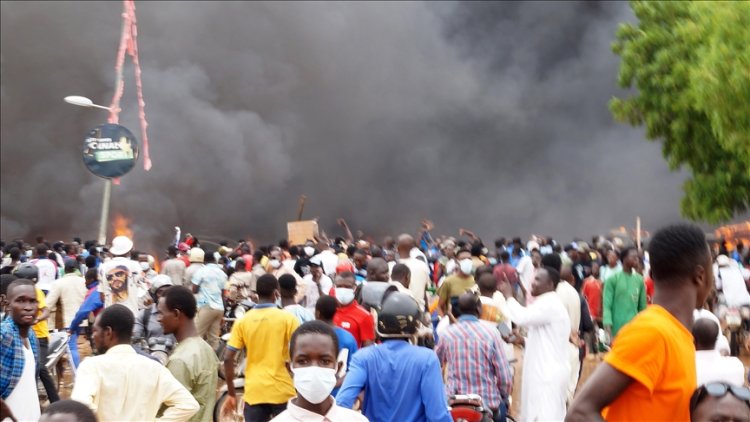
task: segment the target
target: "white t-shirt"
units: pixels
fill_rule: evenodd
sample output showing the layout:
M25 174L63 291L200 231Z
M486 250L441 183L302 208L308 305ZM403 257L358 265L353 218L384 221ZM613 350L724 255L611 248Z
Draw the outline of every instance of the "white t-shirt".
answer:
M425 262L415 258L401 258L398 262L407 266L411 270L409 290L411 291L421 310L423 310L425 306L425 302L424 298L426 289L430 281L429 268Z
M35 370L36 364L33 352L30 348L23 347L24 359L24 365L21 377L13 390L5 401L13 414L18 421L38 421L41 415L40 406L38 397Z
M745 373L744 366L742 362L736 357L727 357L721 356L719 352L715 350L710 350L706 351L696 351L696 377L698 386L713 382L725 382L739 386L743 386Z
M51 290L53 284L58 275L57 266L54 260L44 258L31 260L30 262L38 267L38 278L36 287L42 290L47 291Z
M303 282L305 294L305 307L314 312L315 306L320 296L318 289L318 286L312 278L312 274L309 274L303 277ZM327 275L323 274L319 282L320 286L320 290L324 295L328 295L333 286L333 282Z
M329 276L336 273L336 268L338 264L339 260L336 254L329 250L325 250L317 255L321 261L324 274L329 275Z
M122 257L116 257L102 263L99 268L99 280L98 291L104 293L104 307L119 303L124 305L133 311L134 315L138 316L138 291L137 278L141 271L139 263L135 261Z
M529 256L522 256L517 264L516 269L519 275L520 280L527 292L531 292L531 285L534 279L535 274L535 270L533 264L532 258Z

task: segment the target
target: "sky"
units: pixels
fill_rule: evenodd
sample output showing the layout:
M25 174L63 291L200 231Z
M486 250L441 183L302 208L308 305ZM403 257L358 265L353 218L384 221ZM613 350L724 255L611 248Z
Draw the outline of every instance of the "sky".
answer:
M657 142L645 141L644 131L615 122L606 105L613 96L629 95L615 85L619 61L610 48L618 23L635 20L625 2L298 2L137 2L138 38L153 168L146 173L141 162L112 189L111 214L129 217L137 246L160 247L170 243L175 226L204 238L274 242L286 236L286 222L296 219L298 197L308 196L303 219L317 217L329 236L342 234L335 221L343 216L351 227L374 237L416 231L423 217L435 222L435 232L456 235L459 228L471 229L490 243L496 238L541 234L568 241L577 236L586 238L623 225L632 227L639 215L646 230L680 220L681 186L688 173L669 171ZM2 2L0 4L1 135L0 140L0 238L47 236L47 240L96 239L103 181L86 170L81 157L84 135L107 118L106 111L69 106L61 98L76 93L108 106L113 93L115 56L120 34L122 5L118 2ZM120 121L140 138L133 69L127 65Z

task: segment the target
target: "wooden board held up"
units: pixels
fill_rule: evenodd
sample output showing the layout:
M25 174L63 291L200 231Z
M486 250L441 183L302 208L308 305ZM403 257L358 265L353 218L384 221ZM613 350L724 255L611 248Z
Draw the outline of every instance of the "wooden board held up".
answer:
M290 245L303 245L308 240L313 240L319 234L317 221L313 220L308 220L304 221L295 221L287 223L288 234L288 238Z

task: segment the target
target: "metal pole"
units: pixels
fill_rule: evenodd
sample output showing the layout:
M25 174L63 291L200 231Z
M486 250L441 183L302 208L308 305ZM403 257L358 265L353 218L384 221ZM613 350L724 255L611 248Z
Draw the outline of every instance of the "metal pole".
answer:
M108 218L109 211L110 205L111 187L112 183L111 179L107 178L105 180L100 217L99 229L98 234L98 241L99 245L104 245L106 241Z
M636 221L636 244L638 252L641 252L641 220L639 216L637 216Z

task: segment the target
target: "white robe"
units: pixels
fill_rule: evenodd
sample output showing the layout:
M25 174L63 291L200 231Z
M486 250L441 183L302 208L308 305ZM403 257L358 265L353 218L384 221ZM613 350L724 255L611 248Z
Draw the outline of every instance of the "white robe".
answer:
M570 376L569 349L570 319L564 306L555 292L549 292L535 298L534 302L525 308L512 298L506 300L511 320L516 324L527 328L528 332L526 343L523 366L520 421L562 421L566 414L566 401L568 381Z

